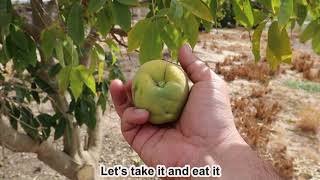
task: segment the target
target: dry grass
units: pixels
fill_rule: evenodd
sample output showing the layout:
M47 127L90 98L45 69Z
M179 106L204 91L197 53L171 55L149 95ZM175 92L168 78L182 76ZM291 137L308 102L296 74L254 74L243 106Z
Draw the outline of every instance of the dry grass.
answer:
M314 107L308 106L301 109L298 114L299 119L297 122L297 127L303 131L307 132L311 132L316 133L319 131L320 127L320 108L318 107Z
M280 69L273 71L270 67L266 61L261 61L257 63L251 60L249 60L248 56L244 54L237 56L229 56L225 58L224 62L216 64L216 73L223 75L225 80L228 81L232 81L236 79L237 78L241 78L249 80L257 80L261 82L265 82L267 81L273 76L282 72L282 70Z
M237 128L241 135L250 146L254 149L263 157L268 160L270 160L274 168L279 174L279 175L285 179L291 179L294 173L293 164L293 158L287 154L287 146L283 144L283 142L278 143L270 149L267 148L269 141L271 130L272 124L276 119L277 114L281 108L278 102L271 99L267 96L270 91L267 87L263 86L253 88L251 94L247 96L232 99L233 112L235 116L235 120Z
M294 168L293 163L293 158L287 155L287 146L281 143L277 143L275 144L274 144L271 152L272 162L272 164L274 168L282 178L287 179L292 179L293 175Z
M294 56L294 59L292 63L292 68L291 68L303 73L303 77L309 80L320 82L320 65L318 61L313 57L310 56L312 55L305 53L304 53L297 51Z

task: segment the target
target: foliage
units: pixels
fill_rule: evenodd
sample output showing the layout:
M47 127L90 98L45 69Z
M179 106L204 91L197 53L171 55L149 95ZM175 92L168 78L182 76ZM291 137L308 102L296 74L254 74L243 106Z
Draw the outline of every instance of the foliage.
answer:
M271 67L275 68L282 62L290 62L292 55L291 46L288 31L289 27L293 28L296 24L303 27L307 18L310 22L300 36L301 43L312 39L312 46L316 53L320 53L320 34L317 30L320 26L320 2L316 0L309 1L303 0L251 0L150 0L143 2L136 0L73 0L69 1L63 0L52 1L57 8L56 13L44 12L42 10L49 10L48 5L38 0L31 0L31 8L33 12L31 25L27 18L19 14L10 0L0 0L0 32L1 38L0 61L3 67L9 66L9 61L13 63L14 73L9 75L13 79L0 81L4 87L1 91L15 91L15 95L5 97L5 108L9 114L12 127L17 128L21 126L32 138L43 141L49 136L51 127L55 129L55 139L60 138L64 132L70 131L70 125L66 120L67 116L73 116L79 126L84 125L92 129L96 123L96 111L97 105L106 110L108 89L110 80L117 78L125 79L119 68L118 58L121 53L119 45L124 45L116 37L128 35L128 53L139 49L139 58L141 64L151 60L164 58L162 52L165 46L170 50L172 60L177 59L178 49L186 42L190 43L193 48L196 44L199 32L198 30L201 23L209 30L226 13L223 7L230 7L237 23L253 33L252 41L254 54L256 61L260 61L260 41L263 31L268 31L268 42L266 52L267 59ZM58 106L54 106L55 113L50 115L43 113L36 115L25 105L35 100L38 104L48 101L55 102L57 96L70 97L68 112L63 112ZM132 27L132 16L130 8L138 6L145 6L149 8L149 13ZM1 76L3 80L4 70L1 68Z

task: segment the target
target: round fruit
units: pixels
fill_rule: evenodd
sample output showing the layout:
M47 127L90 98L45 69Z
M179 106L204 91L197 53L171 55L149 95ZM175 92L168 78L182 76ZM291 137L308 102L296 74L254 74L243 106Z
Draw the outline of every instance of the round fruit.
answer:
M179 117L187 100L189 91L188 81L186 76L184 72L176 65L172 63L162 60L154 60L146 63L141 66L135 76L133 80L132 88L132 92L134 105L138 108L145 109L150 112L150 116L149 121L153 124L162 124L176 121Z

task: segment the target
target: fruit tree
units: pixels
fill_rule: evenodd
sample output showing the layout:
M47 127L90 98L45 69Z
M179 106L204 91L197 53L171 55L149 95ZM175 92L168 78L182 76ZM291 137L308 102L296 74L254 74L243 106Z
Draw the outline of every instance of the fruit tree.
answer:
M303 28L300 38L302 43L312 39L312 46L315 52L320 53L320 0L146 0L142 1L136 0L31 0L23 4L29 12L21 11L21 5L9 0L0 0L0 139L0 144L13 151L36 153L39 160L43 162L61 174L71 179L95 179L95 171L99 157L103 135L107 130L102 127L108 122L101 118L106 109L108 101L108 85L111 80L117 78L124 79L117 62L121 54L120 46L126 47L128 52L138 51L141 64L154 59L162 59L164 47L169 49L171 60L176 60L178 49L187 41L192 47L196 46L200 25L208 31L219 26L222 18L228 11L224 8L229 7L238 26L242 26L251 34L252 50L256 61L260 61L260 40L262 32L266 30L268 38L266 52L266 58L270 65L275 69L281 62L291 62L292 52L288 32L295 27L299 26ZM139 19L136 23L132 23L132 8L144 8L149 10L146 16ZM50 103L52 111L48 112L35 112L30 106L39 106L44 103ZM63 149L55 148L48 139L51 135L56 141L61 138L63 142ZM81 138L80 131L86 131L85 139Z

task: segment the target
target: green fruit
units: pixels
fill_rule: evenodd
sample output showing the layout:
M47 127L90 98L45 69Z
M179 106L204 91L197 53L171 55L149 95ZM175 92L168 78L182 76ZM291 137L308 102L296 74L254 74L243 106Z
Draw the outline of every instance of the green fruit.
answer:
M132 92L134 105L138 108L145 109L150 112L150 116L149 121L153 124L162 124L172 122L178 120L182 110L187 100L189 91L188 81L186 76L184 72L176 65L172 63L162 60L154 60L146 63L141 66L133 79Z

